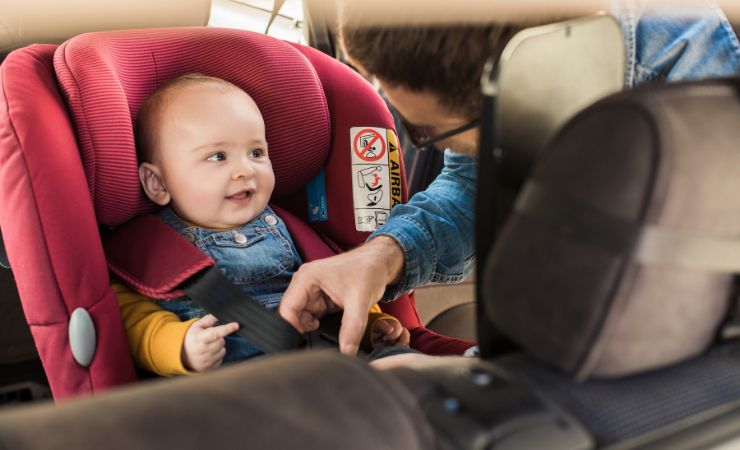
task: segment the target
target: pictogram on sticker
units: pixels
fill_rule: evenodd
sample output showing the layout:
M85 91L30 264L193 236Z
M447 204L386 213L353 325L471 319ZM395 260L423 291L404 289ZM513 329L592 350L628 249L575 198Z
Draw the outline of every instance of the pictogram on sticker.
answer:
M365 232L370 232L385 224L389 217L392 206L402 202L402 184L400 160L400 153L396 136L394 130L382 127L361 126L350 128L350 146L352 182L352 190L355 224L355 230Z
M361 160L369 162L374 162L383 158L386 152L386 147L385 138L378 131L368 128L360 131L356 134L353 143L353 149L355 153Z

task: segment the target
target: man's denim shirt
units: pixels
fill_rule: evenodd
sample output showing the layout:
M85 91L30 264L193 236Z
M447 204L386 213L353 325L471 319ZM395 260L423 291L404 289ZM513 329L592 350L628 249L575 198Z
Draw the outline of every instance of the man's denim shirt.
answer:
M222 274L269 310L276 310L281 299L301 261L300 257L282 220L268 207L256 218L240 227L226 230L208 229L191 225L182 220L171 208L165 207L157 215L164 221L214 260ZM174 313L183 321L202 317L208 313L187 297L159 302L162 308ZM226 337L226 351L224 362L246 359L261 353L243 338L233 334Z
M403 249L405 260L405 270L400 283L385 290L384 300L396 298L402 293L431 282L452 283L461 281L473 268L474 248L474 213L477 160L448 150L444 153L444 169L425 191L417 193L407 204L394 207L387 223L371 235L369 239L382 235L393 237ZM625 85L630 86L651 81L671 81L726 76L740 73L740 44L727 18L717 6L708 2L706 8L660 9L648 9L640 0L614 0L610 11L621 22L626 48Z

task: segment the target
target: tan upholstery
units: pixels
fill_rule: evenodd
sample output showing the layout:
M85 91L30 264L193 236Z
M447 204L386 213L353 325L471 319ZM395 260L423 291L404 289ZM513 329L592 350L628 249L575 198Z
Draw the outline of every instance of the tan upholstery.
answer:
M33 43L59 43L75 35L92 31L122 29L206 25L210 14L211 0L131 0L116 2L93 0L37 0L29 1L11 0L0 3L0 53L6 53L14 49Z

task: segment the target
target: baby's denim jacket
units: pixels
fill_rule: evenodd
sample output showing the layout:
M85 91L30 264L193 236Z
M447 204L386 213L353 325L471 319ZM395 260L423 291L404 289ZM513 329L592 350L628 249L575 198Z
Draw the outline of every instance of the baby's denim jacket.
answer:
M283 295L300 264L301 260L283 221L268 207L256 218L240 227L226 230L200 228L189 224L182 219L168 206L157 213L159 218L172 227L214 260L221 273L237 286L269 310L276 310ZM173 312L183 321L202 317L207 314L205 310L185 296L180 298L158 302L163 309ZM246 359L261 353L241 336L231 335L226 338L226 351L224 362Z

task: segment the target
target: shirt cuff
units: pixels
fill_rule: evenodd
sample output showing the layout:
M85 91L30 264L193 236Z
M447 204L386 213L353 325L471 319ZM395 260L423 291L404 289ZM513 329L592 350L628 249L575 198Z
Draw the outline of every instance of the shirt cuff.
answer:
M148 354L150 358L149 364L154 372L162 376L183 375L195 373L185 368L182 359L182 349L186 333L190 326L198 319L193 319L185 322L179 321L170 321L162 324L157 332L157 336L156 343L153 342L150 346Z
M383 227L369 236L368 241L379 236L387 236L395 240L401 248L404 256L404 269L399 282L394 285L387 286L381 301L392 301L422 284L424 277L422 267L430 268L436 266L436 254L431 234L420 224L412 218L399 216L392 221L387 222ZM421 255L430 255L425 265L420 264Z

